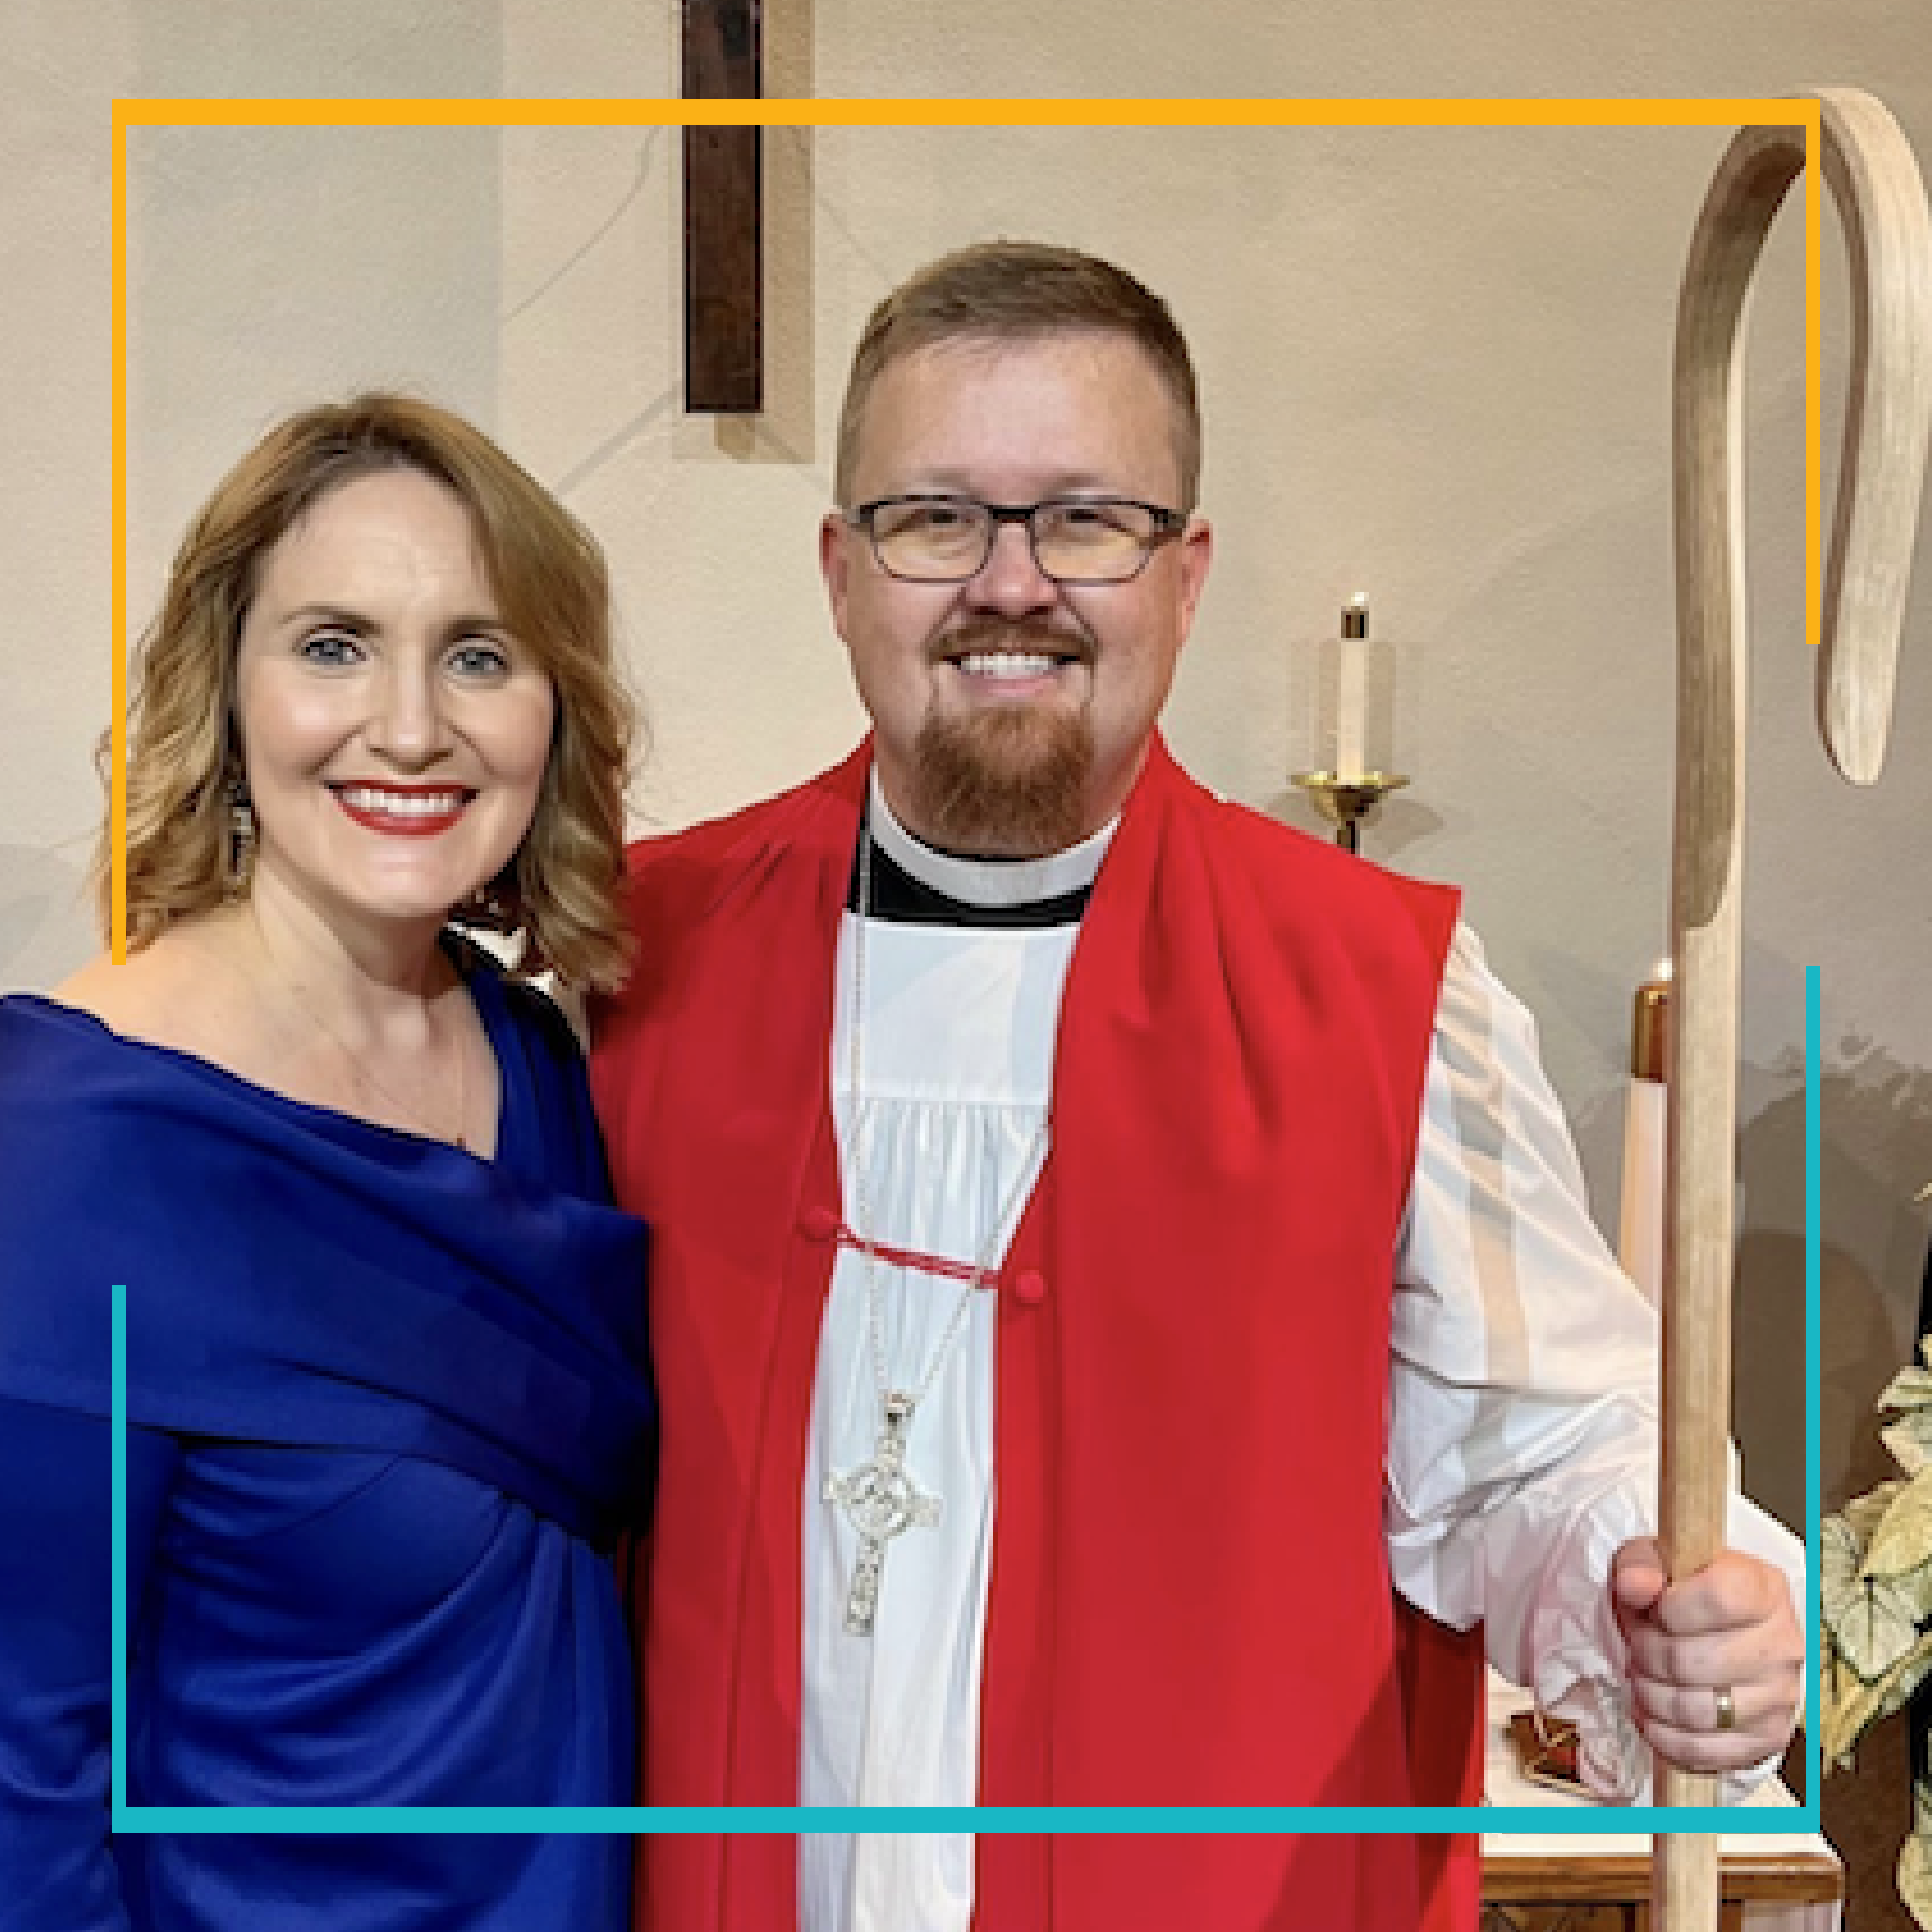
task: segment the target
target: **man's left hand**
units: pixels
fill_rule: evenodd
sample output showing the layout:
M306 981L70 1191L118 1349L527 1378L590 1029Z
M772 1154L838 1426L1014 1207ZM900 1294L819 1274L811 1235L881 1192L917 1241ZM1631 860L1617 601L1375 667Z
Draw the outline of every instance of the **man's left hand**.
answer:
M1717 1772L1754 1767L1783 1750L1795 1728L1801 1695L1805 1645L1788 1584L1779 1570L1754 1558L1728 1550L1696 1574L1670 1585L1658 1545L1649 1539L1623 1545L1613 1560L1611 1586L1615 1614L1629 1650L1631 1694L1637 1728L1659 1756L1687 1771Z

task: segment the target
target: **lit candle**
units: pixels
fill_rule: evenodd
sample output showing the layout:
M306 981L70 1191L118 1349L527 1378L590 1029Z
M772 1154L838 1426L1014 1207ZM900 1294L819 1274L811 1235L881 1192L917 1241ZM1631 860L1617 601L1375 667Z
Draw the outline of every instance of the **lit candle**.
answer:
M1357 592L1344 611L1338 658L1334 775L1344 781L1366 776L1368 613L1366 592Z

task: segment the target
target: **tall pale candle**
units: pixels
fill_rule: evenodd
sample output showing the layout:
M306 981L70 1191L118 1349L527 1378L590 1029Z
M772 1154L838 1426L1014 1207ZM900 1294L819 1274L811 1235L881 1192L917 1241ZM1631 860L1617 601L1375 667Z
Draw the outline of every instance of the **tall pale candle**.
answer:
M1666 1136L1665 1050L1669 1014L1668 963L1637 990L1633 1011L1630 1079L1627 1098L1619 1258L1625 1270L1654 1304L1660 1303L1662 1285Z
M1334 776L1346 781L1367 775L1366 747L1368 699L1368 614L1366 593L1358 592L1343 613L1337 668Z

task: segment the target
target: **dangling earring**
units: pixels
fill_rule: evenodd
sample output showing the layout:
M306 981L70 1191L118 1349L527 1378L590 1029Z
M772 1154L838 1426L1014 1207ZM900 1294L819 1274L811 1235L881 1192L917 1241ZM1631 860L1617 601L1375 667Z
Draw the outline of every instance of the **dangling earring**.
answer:
M465 922L495 929L508 929L514 922L507 889L515 878L515 859L495 877L478 885L468 896L452 908L450 918L459 923Z
M230 775L226 785L226 844L224 871L224 900L232 904L246 896L252 878L258 838L257 819L245 778L239 772Z

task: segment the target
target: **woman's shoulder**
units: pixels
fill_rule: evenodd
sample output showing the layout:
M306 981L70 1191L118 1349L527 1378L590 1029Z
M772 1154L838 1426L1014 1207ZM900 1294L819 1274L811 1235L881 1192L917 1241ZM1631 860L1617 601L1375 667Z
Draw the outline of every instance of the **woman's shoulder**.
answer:
M173 947L160 940L118 963L106 955L90 962L46 991L0 998L0 1111L30 1110L37 1132L9 1138L0 1174L17 1189L44 1171L84 1165L95 1184L128 1150L127 1135L150 1129L200 1073L219 1069L247 1030L245 1017L210 995L210 975ZM76 1163L76 1150L99 1149L102 1157Z
M0 997L0 1102L43 1095L51 1102L72 1097L64 1076L70 1067L99 1063L101 1055L118 1057L116 1050L149 1038L167 1006L165 994L145 971L105 958L91 963L45 992L20 992Z
M55 986L45 999L52 1005L90 1017L119 1038L197 1055L222 1065L232 1059L247 1028L246 1002L238 996L242 983L223 968L224 950L217 934L184 928L167 931L121 962L104 953Z
M152 949L118 962L104 953L52 987L45 997L50 1004L93 1017L115 1033L142 1038L167 1022L173 973L157 969Z

